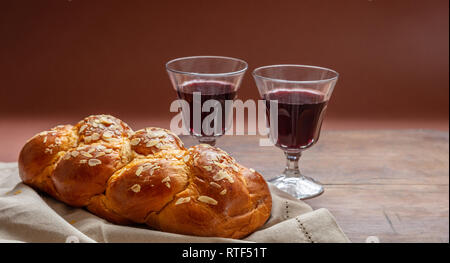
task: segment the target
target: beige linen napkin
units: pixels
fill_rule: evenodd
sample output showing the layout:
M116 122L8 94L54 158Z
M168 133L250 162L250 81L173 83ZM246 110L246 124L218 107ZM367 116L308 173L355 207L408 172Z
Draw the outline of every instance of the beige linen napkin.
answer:
M273 200L272 215L266 224L259 230L241 240L222 238L200 237L183 235L163 232L149 229L144 226L122 226L113 224L90 213L84 209L74 208L45 195L37 192L21 182L18 173L17 163L0 163L0 242L186 242L190 243L199 242L302 242L350 242L342 231L329 211L325 209L312 210L310 206L303 202L294 198L270 185Z

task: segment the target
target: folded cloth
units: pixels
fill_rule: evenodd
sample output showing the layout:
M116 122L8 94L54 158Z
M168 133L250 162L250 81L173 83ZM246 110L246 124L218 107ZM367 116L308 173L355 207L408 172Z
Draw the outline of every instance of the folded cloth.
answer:
M272 213L270 219L262 228L245 238L240 240L225 238L191 236L164 232L149 229L145 226L126 226L116 225L94 215L84 209L70 207L65 204L37 191L22 183L18 174L17 163L0 163L0 242L159 242L202 242L206 243L217 242L322 242L350 242L342 231L329 211L323 208L313 211L311 207L302 201L298 200L270 185L273 201Z

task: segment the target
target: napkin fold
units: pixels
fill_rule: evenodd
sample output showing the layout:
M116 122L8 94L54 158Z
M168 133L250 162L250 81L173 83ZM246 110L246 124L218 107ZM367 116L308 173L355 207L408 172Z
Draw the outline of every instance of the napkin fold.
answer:
M94 215L84 209L70 207L65 204L37 191L22 183L18 174L17 163L0 163L0 242L151 242L160 243L183 242L189 243L234 242L293 242L297 243L336 242L351 242L337 224L335 219L327 209L314 210L304 202L293 197L269 184L273 200L272 213L270 218L262 228L241 240L225 238L205 237L200 237L169 233L149 229L145 226L126 226L116 225Z

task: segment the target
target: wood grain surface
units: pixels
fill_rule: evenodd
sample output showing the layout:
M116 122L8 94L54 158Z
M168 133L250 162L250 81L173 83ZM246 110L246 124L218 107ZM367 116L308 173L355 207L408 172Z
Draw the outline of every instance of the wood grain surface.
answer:
M343 230L353 242L365 242L368 236L377 236L381 242L449 242L449 133L427 130L386 130L384 131L330 131L322 133L320 140L316 145L304 152L300 162L300 168L303 174L314 178L325 186L325 192L321 196L305 201L315 209L323 207L329 209ZM258 171L268 179L272 178L284 168L285 162L283 152L275 147L259 147L259 136L225 136L218 140L217 146L227 151L241 163ZM184 136L183 141L189 146L196 143L190 136Z

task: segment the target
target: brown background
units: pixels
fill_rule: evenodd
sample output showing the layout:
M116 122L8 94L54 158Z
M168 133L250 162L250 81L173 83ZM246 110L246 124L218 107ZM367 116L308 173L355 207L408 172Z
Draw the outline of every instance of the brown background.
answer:
M325 124L325 129L404 128L432 128L448 130L449 88L449 0L423 1L419 0L289 1L107 1L55 0L51 1L1 1L0 9L0 146L17 151L26 139L38 131L62 122L74 122L92 113L111 113L125 120L135 127L154 125L167 127L170 119L169 106L176 95L170 84L164 65L168 60L179 57L197 55L220 55L241 58L250 64L238 96L243 99L258 98L258 93L250 73L256 67L270 64L289 63L315 65L333 68L341 74L329 107ZM0 160L16 158L0 154ZM18 142L11 140L12 135Z

